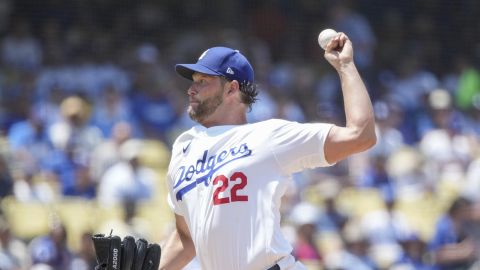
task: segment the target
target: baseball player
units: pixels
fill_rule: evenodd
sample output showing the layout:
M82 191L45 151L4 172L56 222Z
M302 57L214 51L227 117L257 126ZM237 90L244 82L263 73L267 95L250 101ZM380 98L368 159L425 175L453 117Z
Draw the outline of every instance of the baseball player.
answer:
M214 47L204 51L195 64L176 64L177 73L193 82L188 90L189 103L188 110L189 116L199 124L179 136L173 145L171 161L167 172L168 202L175 213L176 229L162 248L161 269L182 269L196 255L203 270L238 270L307 269L291 255L292 247L282 235L280 227L280 202L293 173L304 169L332 165L352 154L366 150L375 144L374 117L371 103L366 89L352 59L353 53L352 45L346 34L338 33L328 44L324 56L339 74L345 104L346 128L326 123L311 123L303 124L276 119L247 124L246 114L250 106L255 102L257 93L254 82L254 72L249 62L239 51L224 47Z

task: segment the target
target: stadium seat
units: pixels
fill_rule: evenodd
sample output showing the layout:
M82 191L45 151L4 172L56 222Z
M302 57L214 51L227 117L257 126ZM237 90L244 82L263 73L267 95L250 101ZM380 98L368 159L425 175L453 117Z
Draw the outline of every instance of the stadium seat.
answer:
M51 205L44 204L33 202L19 202L12 196L3 199L2 201L1 207L10 225L13 234L23 239L31 239L36 236L47 233L49 230L49 225L55 215Z
M342 190L337 198L338 207L353 217L361 217L367 213L376 210L383 208L384 204L381 195L377 189L371 189L365 188L361 189L352 187L349 187Z

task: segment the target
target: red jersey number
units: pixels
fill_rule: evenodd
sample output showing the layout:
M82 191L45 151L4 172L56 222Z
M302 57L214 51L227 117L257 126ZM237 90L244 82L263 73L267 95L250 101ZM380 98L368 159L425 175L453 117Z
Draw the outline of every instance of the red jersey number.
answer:
M240 195L236 193L246 187L247 183L247 178L245 174L241 172L235 172L229 179L224 175L219 175L215 177L213 181L213 185L220 184L215 190L213 194L213 201L214 205L226 204L227 203L239 201L248 201L248 195ZM230 190L230 196L220 197L222 192L224 192L228 189L229 182L233 182L234 184Z

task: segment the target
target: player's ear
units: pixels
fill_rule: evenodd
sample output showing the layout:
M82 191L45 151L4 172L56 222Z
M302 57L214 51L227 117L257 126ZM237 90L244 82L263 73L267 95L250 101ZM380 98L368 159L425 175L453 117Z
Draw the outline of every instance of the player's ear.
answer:
M239 89L239 84L237 80L233 80L229 82L228 87L228 94L236 93Z

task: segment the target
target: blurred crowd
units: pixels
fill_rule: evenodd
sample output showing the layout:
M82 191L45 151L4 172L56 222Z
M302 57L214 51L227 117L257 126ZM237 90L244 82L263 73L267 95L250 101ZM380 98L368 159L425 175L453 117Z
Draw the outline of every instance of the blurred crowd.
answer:
M333 167L307 171L296 175L282 206L285 233L293 243L295 256L314 269L480 269L480 43L479 28L480 4L476 1L391 1L371 0L349 1L285 0L207 1L182 0L178 1L48 0L39 2L23 0L0 0L0 200L11 198L19 202L47 204L75 198L104 205L119 205L132 215L127 206L166 194L154 194L156 184L163 184L163 176L139 160L146 140L155 140L169 147L177 135L194 124L185 113L188 82L178 77L173 70L174 63L190 62L209 46L222 45L239 49L251 59L260 91L259 100L248 115L250 123L277 117L299 122L322 121L344 124L342 96L337 75L324 59L316 40L319 29L332 28L347 34L354 44L355 60L370 92L376 116L378 143L373 149L343 161ZM94 257L88 231L84 232L75 250L66 243L67 232L61 220L52 221L49 234L24 239L13 234L7 217L0 212L0 270L38 269L93 269ZM426 216L411 215L421 207Z

